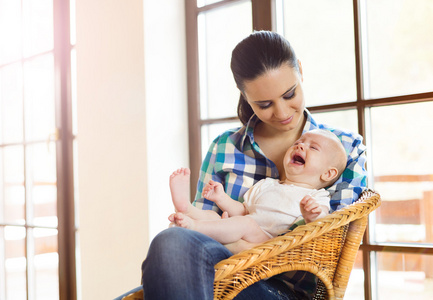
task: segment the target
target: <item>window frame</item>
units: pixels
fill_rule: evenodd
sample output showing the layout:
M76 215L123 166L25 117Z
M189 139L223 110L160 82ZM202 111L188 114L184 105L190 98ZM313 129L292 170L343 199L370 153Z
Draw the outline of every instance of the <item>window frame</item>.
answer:
M76 249L76 235L77 229L75 220L75 204L74 183L73 144L75 137L73 133L72 106L72 94L71 53L74 47L71 43L71 5L75 3L71 1L53 0L54 27L54 46L55 68L55 80L56 126L59 132L59 139L56 145L56 149L57 157L56 161L57 171L57 203L59 270L59 294L60 300L68 300L77 299L77 274Z
M205 125L237 121L237 117L210 119L200 119L199 73L198 50L197 18L199 13L228 5L234 2L239 2L244 0L224 0L197 8L196 0L185 0L186 34L188 84L187 88L188 94L189 150L191 173L191 191L195 191L201 164L201 127ZM353 0L354 38L356 66L356 101L307 107L313 113L339 111L353 109L357 111L359 133L366 137L366 110L375 107L433 101L433 92L422 93L380 98L366 99L364 93L364 63L362 53L362 22L361 8L364 0ZM373 299L372 276L372 263L371 254L376 252L418 254L424 254L433 255L433 245L419 244L375 243L371 241L367 227L360 250L362 251L364 276L364 291L365 299ZM276 30L276 0L251 0L253 19L252 30Z
M74 47L70 41L70 22L71 0L52 0L53 8L53 46L51 50L35 54L28 58L22 58L10 63L24 62L30 59L52 53L54 60L54 104L55 132L48 137L46 141L26 141L24 136L22 142L0 144L0 148L18 145L25 147L37 143L55 143L56 151L56 175L57 199L56 203L57 209L57 227L48 229L57 229L58 276L59 300L77 299L76 242L75 206L73 166L73 142L75 138L72 129L72 95L71 72L71 52ZM26 219L24 225L5 222L0 223L0 227L4 228L11 226L26 229L25 246L25 255L28 262L27 249L34 246L28 243L34 243L33 238L27 236L28 229L46 228L43 226L28 224ZM27 265L26 270L26 299L34 298L34 292L30 283L34 280L29 274ZM28 200L26 195L25 200L25 211L28 211ZM26 163L24 159L24 169L26 169ZM6 63L0 67L10 65ZM1 245L6 245L3 240ZM23 127L25 121L23 118Z

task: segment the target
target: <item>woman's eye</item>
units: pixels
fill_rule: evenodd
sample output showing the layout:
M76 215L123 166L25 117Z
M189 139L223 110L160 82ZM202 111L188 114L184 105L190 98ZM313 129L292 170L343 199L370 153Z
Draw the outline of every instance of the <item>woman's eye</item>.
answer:
M262 104L258 104L258 107L261 109L266 109L270 107L271 105L271 103L260 103Z
M295 90L293 90L289 92L284 95L283 98L287 100L290 99L292 99L295 95Z

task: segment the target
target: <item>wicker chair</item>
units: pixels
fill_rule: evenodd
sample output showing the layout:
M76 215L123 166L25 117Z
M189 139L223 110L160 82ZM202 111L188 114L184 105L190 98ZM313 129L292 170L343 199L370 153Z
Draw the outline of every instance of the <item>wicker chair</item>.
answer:
M302 270L315 274L319 279L318 287L313 299L343 299L349 278L367 223L368 214L380 206L380 195L370 190L364 192L356 202L319 220L298 227L286 234L272 239L251 249L242 252L220 262L215 266L214 299L233 299L240 291L258 281L287 271ZM139 291L122 298L126 300L143 299L143 292Z

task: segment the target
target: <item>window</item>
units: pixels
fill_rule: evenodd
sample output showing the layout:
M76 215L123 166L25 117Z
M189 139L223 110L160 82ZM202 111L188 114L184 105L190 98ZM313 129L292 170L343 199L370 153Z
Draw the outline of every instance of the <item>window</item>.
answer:
M72 169L72 114L70 70L71 64L71 47L69 28L70 12L69 1L51 0L35 1L24 0L20 1L0 1L0 191L0 299L76 299L75 260L75 230Z
M361 246L346 294L349 299L384 299L390 297L427 299L433 288L433 219L430 214L433 204L433 161L430 153L433 146L430 136L433 129L433 51L432 21L433 7L431 1L389 0L374 1L366 0L347 1L343 0L329 1L276 0L258 1L250 0L202 1L186 0L190 145L190 165L193 173L191 187L194 191L203 153L216 135L225 129L238 126L239 122L235 116L238 94L227 62L233 48L239 40L257 28L276 31L286 36L293 46L303 66L306 103L316 120L354 131L364 136L368 151L369 186L381 194L383 204L370 218L369 229ZM220 53L215 64L215 53Z

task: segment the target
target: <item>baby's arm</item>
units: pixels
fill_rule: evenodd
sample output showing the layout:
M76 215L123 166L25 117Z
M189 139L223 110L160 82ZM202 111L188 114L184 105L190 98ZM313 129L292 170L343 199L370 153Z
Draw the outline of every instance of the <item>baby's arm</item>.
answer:
M300 207L302 215L303 216L306 223L312 222L329 214L329 208L324 205L317 203L315 199L309 195L307 195L302 199L300 203Z
M221 210L228 213L230 217L234 216L245 215L247 212L244 205L237 201L230 198L225 192L223 187L221 183L210 180L205 186L202 193L205 198L209 200L214 202Z

